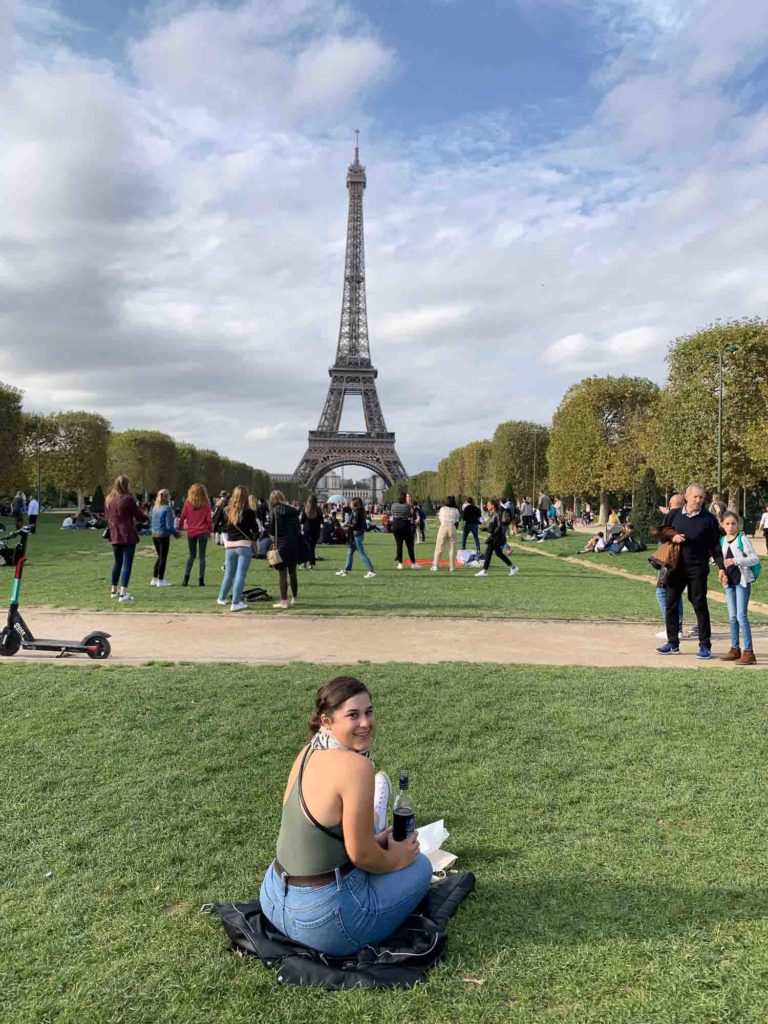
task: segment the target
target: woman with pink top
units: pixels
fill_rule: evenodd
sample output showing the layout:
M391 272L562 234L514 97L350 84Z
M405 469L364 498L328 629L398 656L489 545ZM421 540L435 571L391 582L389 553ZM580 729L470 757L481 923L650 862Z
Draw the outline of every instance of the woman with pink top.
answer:
M194 562L199 554L199 586L205 586L206 551L208 539L212 531L212 516L209 496L203 483L195 483L190 486L180 517L179 530L187 530L188 550L189 554L186 564L183 585L188 585Z

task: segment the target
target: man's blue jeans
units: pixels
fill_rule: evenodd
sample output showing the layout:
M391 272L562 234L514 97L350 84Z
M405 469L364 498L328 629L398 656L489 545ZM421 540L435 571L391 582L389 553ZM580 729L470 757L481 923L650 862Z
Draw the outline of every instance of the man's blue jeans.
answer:
M729 617L730 633L730 644L733 649L739 647L739 640L740 630L743 643L743 650L749 651L753 650L753 644L751 630L747 615L751 589L751 583L744 588L740 585L727 587L725 593Z
M374 568L364 548L364 534L354 534L354 546L348 545L347 555L344 567L345 571L349 572L352 567L354 552L358 551L363 562L370 572L375 572Z
M232 588L232 604L241 603L243 588L252 557L252 552L250 546L227 547L225 551L225 572L219 594L219 600L226 600L228 593Z
M663 587L657 587L656 591L657 600L661 613L663 623L666 621L666 589ZM683 624L683 600L681 596L679 603L679 626L680 634L682 634Z
M466 549L467 536L470 535L474 538L476 551L479 551L480 549L478 524L469 524L465 523L463 528L462 545L462 549Z
M426 895L431 881L432 867L427 857L420 853L412 864L401 870L383 874L370 874L357 867L343 877L337 868L335 880L321 888L287 885L285 879L277 875L272 863L261 886L260 899L262 910L275 927L289 937L323 953L339 956L354 953L366 945L379 943L391 935Z

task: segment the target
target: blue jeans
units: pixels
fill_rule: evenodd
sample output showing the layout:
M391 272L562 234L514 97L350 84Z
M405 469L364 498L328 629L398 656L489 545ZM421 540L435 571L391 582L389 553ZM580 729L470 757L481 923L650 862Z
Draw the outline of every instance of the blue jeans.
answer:
M666 623L666 589L663 587L657 587L656 590L657 601L661 612L662 620ZM683 624L683 600L681 596L679 603L679 630L682 634Z
M127 588L130 579L135 552L136 548L136 544L112 544L114 561L111 578L112 586L116 587L119 581L122 587Z
M241 602L243 588L252 557L251 545L238 547L229 547L225 549L225 572L219 594L219 600L226 600L228 593L232 587L232 603L237 604Z
M363 562L370 572L375 572L374 568L364 548L364 534L354 534L354 546L348 546L346 561L344 567L344 571L350 571L352 566L354 551L358 551Z
M429 888L432 872L431 863L422 853L412 864L399 871L382 874L370 874L357 867L344 877L337 869L334 881L320 888L286 885L284 879L277 875L272 864L268 870L261 887L260 902L263 911L272 924L290 938L323 953L339 956L354 953L366 945L381 942L394 932L425 896Z
M479 529L477 524L467 524L465 523L463 528L462 545L462 549L466 549L466 544L468 535L471 535L474 539L476 551L480 551L479 534Z
M753 647L751 628L747 616L748 606L751 590L751 583L744 588L740 585L727 587L725 593L730 625L730 643L732 648L739 648L739 641L740 629L743 642L743 650L751 651Z

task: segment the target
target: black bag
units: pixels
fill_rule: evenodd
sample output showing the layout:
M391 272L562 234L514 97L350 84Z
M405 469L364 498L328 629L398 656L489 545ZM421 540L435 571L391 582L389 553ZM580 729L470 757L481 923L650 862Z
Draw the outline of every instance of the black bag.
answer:
M102 538L108 541L110 540L110 530L109 526L107 526L102 533Z
M469 872L457 872L434 884L416 909L390 937L377 946L366 946L357 953L339 957L320 953L281 934L263 914L258 901L205 905L203 911L218 914L231 941L229 951L257 956L266 967L277 969L277 982L286 985L312 985L326 989L411 987L425 981L428 971L444 957L446 948L445 925L475 886L475 876Z

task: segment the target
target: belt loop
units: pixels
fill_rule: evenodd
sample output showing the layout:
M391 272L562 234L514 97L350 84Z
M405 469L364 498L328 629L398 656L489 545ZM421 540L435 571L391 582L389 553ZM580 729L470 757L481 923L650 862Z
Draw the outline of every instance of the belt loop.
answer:
M337 891L342 891L343 887L341 870L338 867L334 869L337 887Z

